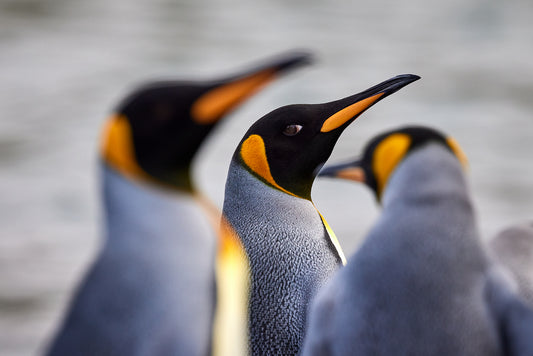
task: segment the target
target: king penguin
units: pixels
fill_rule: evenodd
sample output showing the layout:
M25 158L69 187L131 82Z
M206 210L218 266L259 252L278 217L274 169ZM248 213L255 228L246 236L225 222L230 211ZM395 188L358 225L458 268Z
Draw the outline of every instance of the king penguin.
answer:
M525 299L533 306L533 221L526 221L509 226L496 234L489 242L489 251L494 259L508 270L516 281L521 295Z
M300 350L305 332L306 317L309 300L324 283L344 262L344 255L334 234L311 200L311 190L314 179L319 169L328 158L343 130L363 112L377 102L419 78L414 75L400 75L357 94L338 100L321 104L298 104L281 107L264 116L252 125L239 144L231 160L226 185L223 214L242 242L249 262L251 279L249 295L249 351L254 355L296 355Z
M220 79L200 81L172 81L152 82L141 86L125 98L108 121L104 131L101 153L101 172L105 225L105 239L102 248L74 296L63 323L48 351L48 355L192 355L222 354L216 348L213 321L225 297L216 294L215 269L217 251L227 253L228 246L240 247L227 241L218 241L220 218L195 188L190 171L196 152L217 123L257 90L281 74L310 62L310 53L292 51L269 59L252 69Z
M383 133L369 142L361 159L354 162L324 168L320 174L324 176L334 176L366 183L375 193L383 208L381 215L357 251L319 293L313 302L303 355L422 355L427 356L462 355L466 356L533 355L533 313L515 293L514 287L504 274L489 261L479 240L472 204L464 174L466 157L455 140L427 127L409 126Z

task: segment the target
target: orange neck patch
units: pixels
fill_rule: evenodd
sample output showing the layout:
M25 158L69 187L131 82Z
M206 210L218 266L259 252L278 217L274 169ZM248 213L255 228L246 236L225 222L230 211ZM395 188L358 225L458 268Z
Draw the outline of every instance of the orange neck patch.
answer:
M297 196L281 187L274 179L271 173L266 154L265 144L260 135L253 134L244 141L241 146L240 152L243 162L247 165L250 170L274 187L284 192L293 196Z
M217 285L217 302L213 325L213 356L236 355L246 355L248 347L248 322L249 318L248 311L251 279L250 274L250 266L247 254L237 234L226 219L222 217L219 232L219 244L215 264L215 269Z
M345 266L347 261L342 249L339 241L335 234L321 213L315 208L319 215L331 241L340 259L343 266Z

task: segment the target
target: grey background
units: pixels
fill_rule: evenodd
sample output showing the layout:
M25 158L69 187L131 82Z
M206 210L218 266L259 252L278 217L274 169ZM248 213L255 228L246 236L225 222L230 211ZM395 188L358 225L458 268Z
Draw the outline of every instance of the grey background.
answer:
M372 1L284 1L278 0L132 1L1 0L0 11L0 355L38 355L59 320L71 292L99 246L100 215L97 164L100 128L115 103L134 84L148 78L204 78L237 69L255 60L291 48L308 48L317 52L317 64L279 80L247 103L218 129L200 155L194 172L202 190L221 206L228 163L236 144L252 122L272 109L290 103L317 103L350 95L399 73L416 73L424 78L373 107L346 131L336 147L330 163L356 156L366 139L384 129L408 123L421 123L438 127L456 138L471 159L469 177L483 235L487 238L509 223L532 217L533 94L533 4L530 0ZM367 188L344 182L317 181L313 191L313 199L339 237L348 256L376 218L379 209Z

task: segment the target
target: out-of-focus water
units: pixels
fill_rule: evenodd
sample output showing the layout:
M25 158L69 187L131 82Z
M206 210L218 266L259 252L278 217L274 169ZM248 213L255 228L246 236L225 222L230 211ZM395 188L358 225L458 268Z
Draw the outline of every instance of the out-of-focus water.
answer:
M282 79L251 100L222 125L202 151L195 172L201 188L221 206L227 166L236 144L253 121L276 107L290 103L324 102L352 94L399 73L416 73L424 78L373 107L344 133L330 161L345 159L357 154L368 137L382 130L410 122L433 125L456 137L470 158L470 180L483 234L486 238L507 224L533 216L533 44L533 3L528 0L495 1L491 0L411 1L407 3L390 0L362 1L190 1L131 1L1 0L0 11L0 355L39 354L59 320L74 287L99 245L99 196L97 176L97 146L100 127L116 101L134 84L148 78L204 77L234 70L249 62L292 47L315 49L319 59L315 65ZM349 255L379 213L373 196L363 187L341 182L317 181L313 191L313 198L338 235Z

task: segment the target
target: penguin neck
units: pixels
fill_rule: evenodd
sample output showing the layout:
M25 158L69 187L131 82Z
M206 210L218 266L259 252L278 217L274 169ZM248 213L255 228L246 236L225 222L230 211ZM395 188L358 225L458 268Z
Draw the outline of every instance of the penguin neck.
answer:
M310 213L320 221L320 217L312 201L284 192L264 182L255 176L243 167L241 163L233 159L230 165L226 186L224 206L224 210L231 215L235 208L242 212L242 207L246 207L246 213L253 214L257 220L272 214L278 220L286 220L284 224L299 224L295 219L300 215L306 216ZM227 217L231 218L239 219L238 215ZM283 213L290 212L289 215Z
M426 202L437 202L441 207L445 205L449 208L459 208L466 213L473 214L473 210L463 169L458 159L447 149L439 143L430 143L412 152L403 160L392 174L386 187L382 199L383 208L388 209L396 205L410 203L414 206Z
M191 177L190 169L190 165L186 165L186 166L164 172L155 172L151 173L151 177L155 177L150 183L154 185L159 186L163 189L168 190L174 190L194 194L196 190Z
M343 262L344 256L336 238L330 235L329 228L323 219L312 201L285 193L265 183L253 175L237 161L231 160L226 186L223 213L235 230L245 246L246 250L252 250L257 253L262 253L256 249L259 244L265 244L264 249L269 249L273 255L277 254L281 255L298 254L307 255L303 252L306 248L315 249L315 253L310 253L306 258L312 258L316 253L331 256L339 265ZM262 236L262 241L258 241L258 236ZM269 243L277 246L267 247ZM279 249L274 253L273 248Z
M164 229L168 229L170 225L179 225L181 217L190 214L205 216L206 212L202 198L195 194L152 184L132 179L124 176L103 162L101 168L105 225L109 236L119 239L123 236L127 239L137 236L150 240L154 238L165 238L172 239L174 234L170 233L164 233ZM112 232L116 227L120 227L120 232Z

